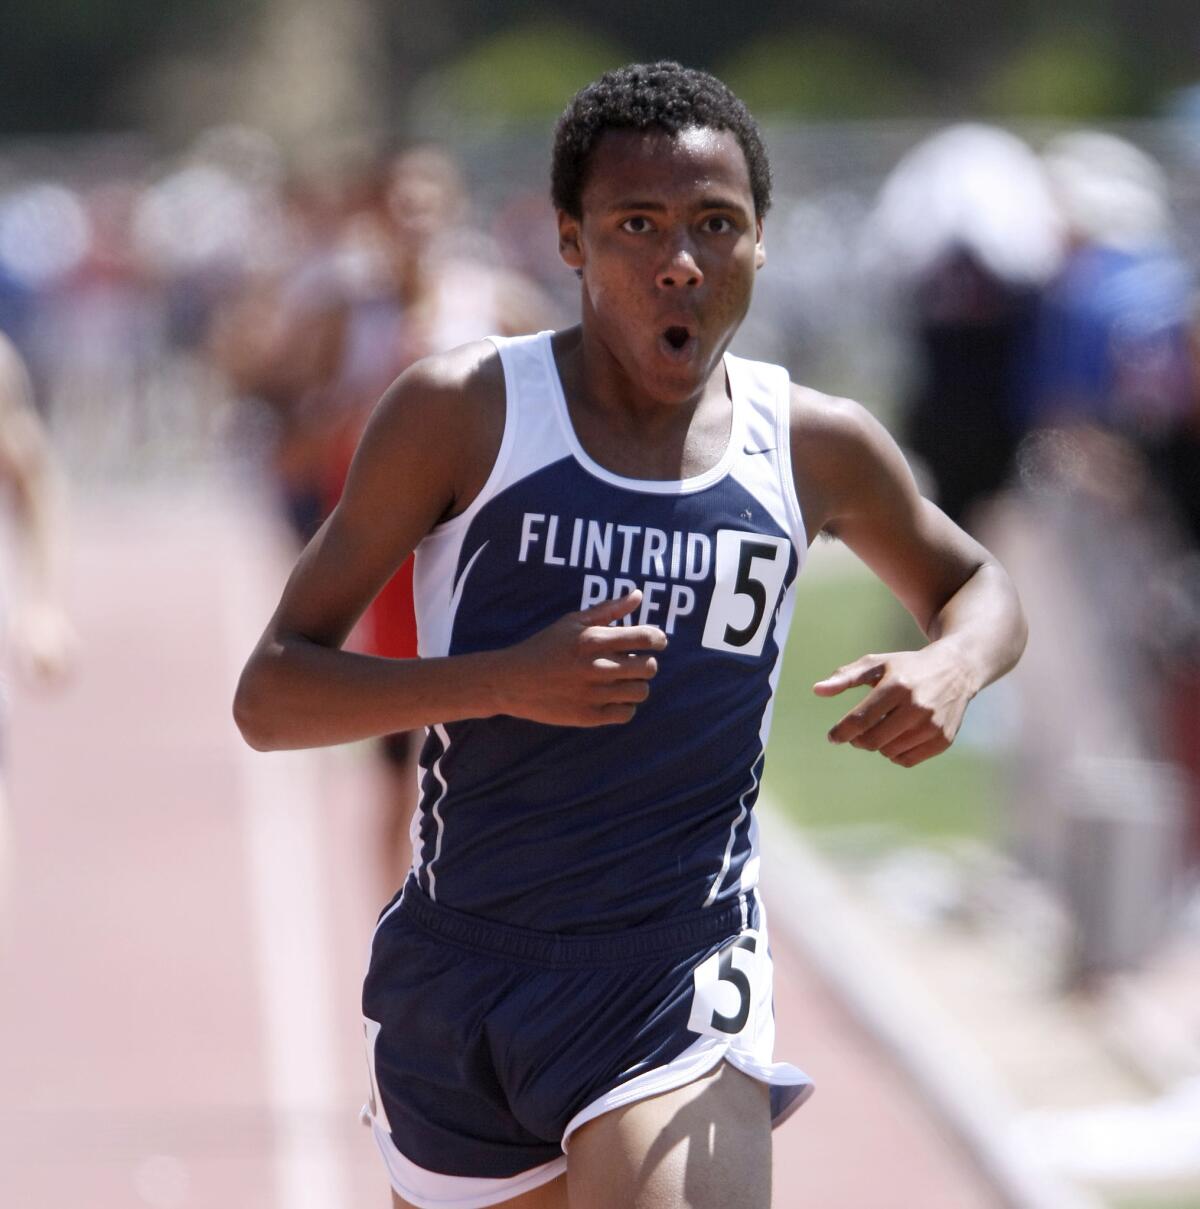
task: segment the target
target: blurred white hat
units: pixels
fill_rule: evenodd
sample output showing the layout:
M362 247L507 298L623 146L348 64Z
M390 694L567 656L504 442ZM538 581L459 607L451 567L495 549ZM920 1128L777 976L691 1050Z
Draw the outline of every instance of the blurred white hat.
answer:
M1163 241L1169 234L1170 222L1165 175L1153 159L1129 142L1106 132L1078 131L1054 138L1043 151L1044 166L1069 227L1088 239L1115 248L1134 249Z
M1062 249L1063 227L1037 156L1021 139L1003 129L977 124L952 125L919 144L904 157L885 181L868 230L872 256L888 262L903 276L920 276L953 248L965 249L998 278L1018 284L1038 284L1048 279L1058 266Z

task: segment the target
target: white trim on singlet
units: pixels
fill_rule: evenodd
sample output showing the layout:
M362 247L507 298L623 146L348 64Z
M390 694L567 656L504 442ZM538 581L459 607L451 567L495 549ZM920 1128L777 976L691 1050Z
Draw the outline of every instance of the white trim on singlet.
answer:
M517 439L518 418L515 400L510 397L506 373L504 373L505 385L504 424L502 438L490 471L483 485L474 498L461 513L434 525L430 531L431 535L445 536L466 529L475 516L496 493L497 486L503 479ZM489 337L479 343L489 343L504 370L498 338Z
M428 883L429 898L436 902L436 877L434 866L441 855L445 824L440 808L448 793L448 786L441 770L441 763L450 747L450 739L442 723L436 723L431 728L441 741L442 749L430 770L440 787L440 791L430 808L431 813L436 825L434 852L425 870Z
M803 569L809 544L809 536L796 490L791 451L790 409L792 384L789 376L784 376L782 388L776 402L776 421L778 437L778 464L781 490L794 527L793 543L796 547L799 560L797 578Z
M698 475L678 480L657 480L630 478L616 474L602 466L589 456L579 440L571 420L561 379L554 356L552 342L548 335L539 345L552 389L553 403L564 438L576 462L590 475L610 485L628 490L665 495L691 494L711 486L729 474L740 452L743 432L742 411L746 404L741 395L736 373L731 370L728 356L722 358L731 400L731 420L727 445L719 460L711 467Z
M489 543L485 540L476 550L460 574L457 582L454 586L450 601L449 610L451 618L456 616L466 582L472 568Z
M731 863L733 849L738 829L751 810L746 803L747 797L757 789L759 782L758 769L764 758L764 752L761 747L751 766L751 784L740 794L738 802L739 810L731 824L729 837L725 849L721 867L711 886L709 893L703 904L706 908L712 906L723 884Z

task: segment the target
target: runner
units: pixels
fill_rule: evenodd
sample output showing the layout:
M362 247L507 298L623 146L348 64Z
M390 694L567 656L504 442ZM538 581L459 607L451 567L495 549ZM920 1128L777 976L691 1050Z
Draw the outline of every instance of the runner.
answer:
M262 750L331 744L423 725L427 730L413 872L377 926L363 999L373 1087L369 1114L399 1206L766 1207L770 1199L770 1132L810 1091L803 1071L772 1059L771 973L754 813L775 677L807 546L821 532L845 541L879 574L931 637L922 650L866 655L814 686L823 695L870 687L829 735L909 767L947 749L975 692L1016 663L1024 625L1010 580L986 551L919 496L897 446L860 406L790 384L786 371L726 353L749 305L771 193L768 161L752 117L719 80L668 62L611 71L573 98L556 131L552 179L562 260L581 277L582 324L566 331L473 344L417 363L390 388L367 427L339 507L303 554L240 684L234 711L247 740ZM420 658L390 661L340 650L351 626L388 576L414 548Z
M18 565L13 590L8 600L7 653L18 669L35 682L52 683L61 679L69 669L76 639L60 599L62 527L58 474L43 425L35 409L29 377L23 360L12 342L0 332L0 481L8 491ZM0 924L4 921L10 856L8 806L4 780L0 776Z

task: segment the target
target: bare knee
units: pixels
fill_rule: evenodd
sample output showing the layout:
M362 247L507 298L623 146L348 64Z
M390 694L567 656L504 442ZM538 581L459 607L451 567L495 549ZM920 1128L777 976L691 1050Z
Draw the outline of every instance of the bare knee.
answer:
M606 1209L616 1204L633 1209L765 1209L769 1206L771 1157L768 1088L722 1062L712 1074L673 1091L607 1113L581 1128L571 1139L567 1166L571 1209Z

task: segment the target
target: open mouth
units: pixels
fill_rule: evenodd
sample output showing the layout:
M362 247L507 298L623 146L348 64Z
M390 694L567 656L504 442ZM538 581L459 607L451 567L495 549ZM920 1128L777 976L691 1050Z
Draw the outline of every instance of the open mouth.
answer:
M662 352L671 359L680 361L688 359L696 346L696 339L692 331L688 326L680 324L666 326L661 332L659 339L659 346Z

